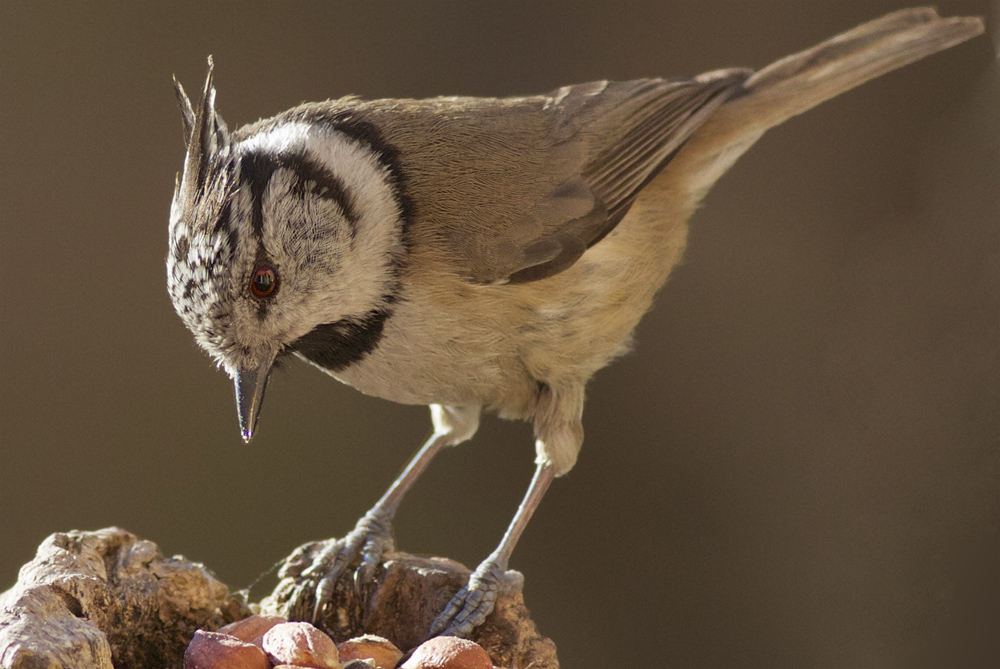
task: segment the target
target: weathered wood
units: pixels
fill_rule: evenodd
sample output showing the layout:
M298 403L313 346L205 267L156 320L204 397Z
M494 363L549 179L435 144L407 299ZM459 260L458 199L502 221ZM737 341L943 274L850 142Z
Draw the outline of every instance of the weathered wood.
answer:
M356 590L350 572L339 580L323 617L315 622L338 643L360 634L373 634L387 638L405 652L414 648L424 640L434 618L442 611L453 595L466 584L471 571L460 563L444 558L425 558L397 552L386 555L373 583ZM494 610L469 638L485 648L497 666L519 669L555 669L559 666L555 645L551 640L540 635L519 592L499 595ZM263 599L260 605L262 614L282 616L292 620L307 620L311 618L315 602L315 580L301 578L300 573L311 564L322 543L318 542L299 547L286 561L281 571L282 578L273 594Z
M249 613L205 567L180 557L165 558L154 544L115 527L93 532L72 532L52 534L41 544L34 560L22 567L17 584L0 597L0 666L4 669L107 669L127 667L181 668L185 646L199 627L214 629Z
M50 535L39 547L36 557L21 569L17 585L0 596L0 669L181 669L185 650L197 629L211 630L249 615L252 610L203 566L180 557L164 558L156 545L115 527L92 532L75 531ZM423 641L431 621L469 577L468 568L444 558L421 558L403 553L387 554L372 583L356 591L350 572L338 583L320 626L339 642L368 632L388 638L406 652ZM523 669L558 669L554 643L538 634L519 593L500 597L494 611L471 638L487 649L495 665ZM287 560L276 590L255 608L295 620L309 620L313 609L315 581L299 576L321 544L315 543L298 548Z

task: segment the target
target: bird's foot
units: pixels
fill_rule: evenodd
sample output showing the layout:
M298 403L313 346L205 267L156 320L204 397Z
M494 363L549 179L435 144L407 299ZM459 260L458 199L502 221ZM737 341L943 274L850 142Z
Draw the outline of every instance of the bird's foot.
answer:
M314 623L320 620L323 610L333 594L336 583L347 570L355 565L353 577L355 589L358 590L372 581L384 554L393 550L394 546L391 530L391 517L376 508L368 512L358 522L355 528L343 538L326 542L307 568L301 571L301 578L318 581L315 590L316 596L312 619Z
M480 564L470 577L467 585L454 596L442 612L433 622L428 637L445 636L467 637L475 628L479 626L492 611L499 595L510 592L520 592L523 586L524 577L520 572L513 570L506 570L506 560L502 560L494 553Z

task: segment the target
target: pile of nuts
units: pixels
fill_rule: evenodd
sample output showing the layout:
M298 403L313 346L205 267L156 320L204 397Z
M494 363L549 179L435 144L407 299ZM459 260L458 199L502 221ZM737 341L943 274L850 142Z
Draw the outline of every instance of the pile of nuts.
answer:
M280 617L255 615L222 627L214 632L198 630L184 654L184 669L394 669L403 656L402 652L388 640L375 635L363 635L337 644L321 630L306 622L289 622ZM454 637L436 637L425 642L414 650L400 669L496 669L485 650L474 642Z

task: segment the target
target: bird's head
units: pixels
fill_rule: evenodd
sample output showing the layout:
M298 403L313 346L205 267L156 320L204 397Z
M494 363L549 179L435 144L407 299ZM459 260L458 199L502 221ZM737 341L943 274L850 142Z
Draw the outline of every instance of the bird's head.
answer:
M167 283L174 308L199 343L234 380L242 437L248 441L253 434L274 360L294 352L332 373L358 361L375 347L396 294L403 255L403 215L393 175L371 146L313 118L281 116L231 133L216 110L211 61L199 106L195 109L179 84L176 89L183 116L187 149L182 176L178 178L170 213Z

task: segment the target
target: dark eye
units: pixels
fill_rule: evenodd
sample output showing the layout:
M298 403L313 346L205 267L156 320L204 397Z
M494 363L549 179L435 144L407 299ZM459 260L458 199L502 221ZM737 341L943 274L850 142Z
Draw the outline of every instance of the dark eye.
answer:
M274 269L267 266L260 266L255 270L250 283L250 287L253 294L259 298L266 298L271 296L277 288L278 278Z

